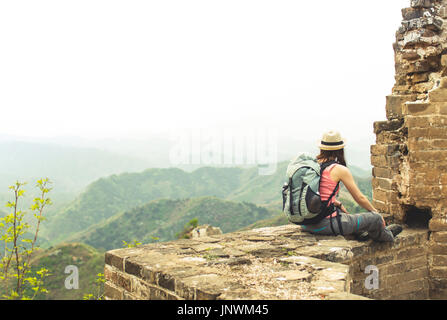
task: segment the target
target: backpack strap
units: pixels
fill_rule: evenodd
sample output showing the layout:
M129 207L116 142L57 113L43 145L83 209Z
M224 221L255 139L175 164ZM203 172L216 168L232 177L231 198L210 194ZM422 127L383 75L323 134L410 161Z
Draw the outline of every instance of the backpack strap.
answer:
M333 213L336 209L335 205L333 203L329 205L328 205L330 200L334 197L336 193L339 188L340 182L338 182L332 193L328 199L329 200L323 201L323 204L325 204L325 209L323 210L326 210L324 217L326 217L333 214Z
M328 167L334 164L338 164L338 162L334 160L332 161L330 161L320 164L320 176L321 176L324 170Z
M343 228L342 225L341 220L341 216L338 208L336 208L336 218L339 229L339 231L342 236L344 236ZM333 220L332 213L329 219L330 219L330 226L333 234L336 235L336 233L333 227L333 225L332 218Z
M294 215L293 207L292 190L292 177L290 177L289 180L289 186L288 184L289 190L289 207L291 208L289 208L291 216L292 215Z
M326 217L332 215L334 211L338 212L337 208L335 208L334 204L328 205L331 199L334 197L340 186L340 182L338 182L332 193L328 199L322 203L326 204L325 205L325 209L324 207L325 212L323 216ZM320 188L321 179L324 170L334 164L338 164L338 162L336 161L327 161L329 162L322 163L320 166L320 173L319 190ZM332 216L330 217L331 227L332 229Z
M343 237L344 235L344 234L341 221L341 216L339 210L339 208L336 208L337 213L336 218L339 228L340 233Z
M338 208L336 208L332 203L330 206L326 206L327 213L328 212L330 212L330 223L331 229L334 234L335 234L333 227L332 219L332 215L335 210L336 212L336 218L339 229L341 235L345 235L344 234L341 222L341 216ZM321 164L320 179L320 181L324 170L330 166L336 163L339 163L336 161L331 161ZM327 204L334 197L340 185L340 182L338 182L335 188L330 196L327 201Z

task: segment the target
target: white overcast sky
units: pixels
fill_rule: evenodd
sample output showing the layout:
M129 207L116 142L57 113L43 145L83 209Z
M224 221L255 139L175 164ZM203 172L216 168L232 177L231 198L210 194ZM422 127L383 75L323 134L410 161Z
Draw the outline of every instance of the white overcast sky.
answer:
M401 8L409 7L409 0L381 0L371 1L349 0L290 1L286 0L166 0L124 1L106 0L46 1L0 0L0 134L35 136L56 136L71 135L94 138L150 132L161 132L172 128L245 127L278 127L302 137L316 135L329 128L337 129L350 139L372 137L372 121L385 120L385 96L390 94L394 81L394 59L392 45L401 20Z

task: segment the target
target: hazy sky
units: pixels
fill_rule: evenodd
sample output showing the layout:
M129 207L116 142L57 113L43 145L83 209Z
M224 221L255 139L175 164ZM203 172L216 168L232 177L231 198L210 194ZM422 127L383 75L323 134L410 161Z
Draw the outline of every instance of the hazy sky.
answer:
M385 96L389 94L394 83L394 59L392 47L401 19L401 8L409 6L409 0L384 0L370 1L348 0L291 1L281 0L214 0L100 1L96 0L14 1L0 0L0 134L39 136L73 135L96 138L109 136L130 135L147 131L158 132L172 128L242 127L280 127L302 137L317 135L328 128L338 129L349 139L372 138L372 121L385 120Z

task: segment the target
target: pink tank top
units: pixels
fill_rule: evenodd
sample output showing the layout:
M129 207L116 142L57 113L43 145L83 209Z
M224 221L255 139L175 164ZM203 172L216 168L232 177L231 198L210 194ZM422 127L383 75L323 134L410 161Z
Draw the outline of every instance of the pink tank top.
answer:
M331 179L330 174L331 170L338 164L333 164L324 170L320 180L320 195L322 200L324 201L328 200L328 199L334 190L337 185L337 182L335 182ZM336 193L330 201L329 204L330 204L334 203L339 192L339 188ZM328 218L337 216L336 215L336 210L332 215L327 217Z

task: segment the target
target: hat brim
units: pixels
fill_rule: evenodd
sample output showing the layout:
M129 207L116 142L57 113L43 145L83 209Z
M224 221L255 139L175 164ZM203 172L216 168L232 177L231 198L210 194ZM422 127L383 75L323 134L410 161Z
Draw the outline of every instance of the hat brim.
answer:
M344 149L345 145L345 144L334 146L322 145L320 142L319 147L321 150L330 151L334 151Z

